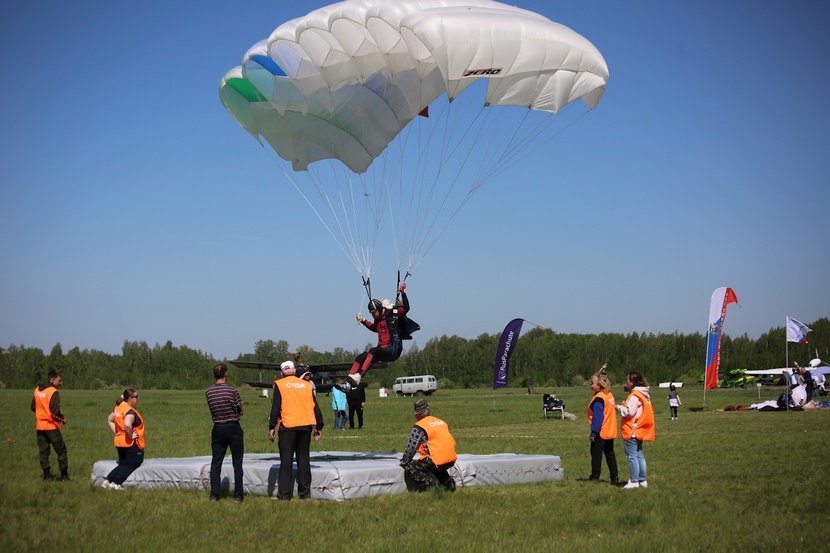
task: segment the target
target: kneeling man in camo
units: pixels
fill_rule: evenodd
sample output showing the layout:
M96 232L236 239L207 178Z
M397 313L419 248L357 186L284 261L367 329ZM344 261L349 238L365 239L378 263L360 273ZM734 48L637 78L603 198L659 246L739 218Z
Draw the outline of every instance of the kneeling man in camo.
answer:
M412 430L400 464L404 470L408 488L412 491L425 491L438 486L449 491L455 491L456 483L447 470L453 467L457 458L455 447L456 443L445 421L431 415L427 401L422 399L415 402L414 411L416 422ZM416 452L420 457L413 461Z

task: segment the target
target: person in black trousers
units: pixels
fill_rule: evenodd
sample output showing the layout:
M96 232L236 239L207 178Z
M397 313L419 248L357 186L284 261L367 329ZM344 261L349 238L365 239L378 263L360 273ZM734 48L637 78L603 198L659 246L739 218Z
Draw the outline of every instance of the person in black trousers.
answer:
M363 425L363 414L366 398L365 390L368 385L362 381L360 384L351 388L347 395L347 400L349 412L349 425L350 429L354 429L355 416L357 416L358 425L358 429L362 429Z
M210 473L210 501L219 501L221 482L221 471L226 452L230 448L234 473L234 497L237 502L242 502L244 498L243 465L244 447L244 433L239 421L243 413L242 401L237 389L227 384L228 369L226 364L218 363L213 370L215 384L206 390L205 394L214 425L211 436L212 448L212 459Z

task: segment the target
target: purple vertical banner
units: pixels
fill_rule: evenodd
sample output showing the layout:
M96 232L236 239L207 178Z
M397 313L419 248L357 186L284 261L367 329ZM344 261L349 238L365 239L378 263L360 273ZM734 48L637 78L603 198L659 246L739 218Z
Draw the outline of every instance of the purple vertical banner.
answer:
M508 375L509 361L515 346L518 340L524 320L519 317L509 322L504 329L499 344L496 356L495 363L493 387L494 390L507 385Z

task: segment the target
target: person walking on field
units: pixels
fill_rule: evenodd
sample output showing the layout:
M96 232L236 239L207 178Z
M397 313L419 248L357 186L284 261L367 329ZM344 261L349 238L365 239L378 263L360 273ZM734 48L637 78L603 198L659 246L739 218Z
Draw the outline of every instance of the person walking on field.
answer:
M679 395L674 384L670 384L669 392L667 396L670 406L671 420L678 420L678 407L683 404L680 399Z
M655 431L654 414L649 392L649 386L642 374L638 372L630 372L627 377L626 387L631 391L623 404L616 406L622 416L621 431L624 442L624 446L629 465L630 479L623 489L647 488L647 466L643 451L643 441L654 441Z
M293 464L296 457L297 469L297 488L300 499L311 498L311 484L310 445L312 434L316 442L320 439L324 425L323 416L309 382L297 377L293 362L287 361L281 364L282 378L276 381L269 423L269 438L272 443L278 435L278 444L280 461L277 496L273 499L288 500L292 498L294 485Z
M437 485L451 492L455 491L456 487L455 481L447 470L454 466L457 456L455 447L457 443L450 432L446 422L431 415L427 400L417 400L414 405L414 415L416 419L400 463L406 475L412 480L414 491L425 491ZM412 459L417 452L420 457L416 460Z
M62 374L52 369L47 375L48 384L42 384L34 389L33 398L31 408L36 418L36 430L43 480L54 480L49 459L51 448L55 450L61 475L57 479L61 481L69 481L67 449L59 426L67 422L60 409L61 400L58 390L62 383Z
M588 404L587 416L590 427L591 472L589 480L594 481L599 481L602 464L602 458L604 454L609 471L612 485L619 485L618 467L614 450L614 441L617 436L617 418L614 398L610 390L610 382L605 371L607 363L602 366L600 371L591 377L591 388L594 394Z
M227 385L228 366L220 362L213 369L215 384L206 390L205 394L214 425L211 433L212 447L212 459L210 473L210 501L219 501L221 482L221 469L228 447L231 451L234 479L234 497L237 502L242 502L244 498L243 465L244 447L244 433L239 421L243 413L242 401L237 389Z

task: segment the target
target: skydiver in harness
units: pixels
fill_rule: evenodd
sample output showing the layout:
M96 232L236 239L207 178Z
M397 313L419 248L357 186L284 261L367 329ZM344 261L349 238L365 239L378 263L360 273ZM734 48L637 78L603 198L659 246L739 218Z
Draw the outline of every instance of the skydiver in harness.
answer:
M376 361L383 361L392 362L399 358L403 350L401 340L408 340L412 338L412 333L420 329L419 325L407 317L410 308L406 292L406 281L400 285L400 302L393 304L387 300L381 301L373 298L368 304L368 308L373 318L372 322L367 321L361 313L357 313L357 322L372 331L378 334L378 345L360 354L353 363L348 376L349 383L353 386L359 385L361 379Z

